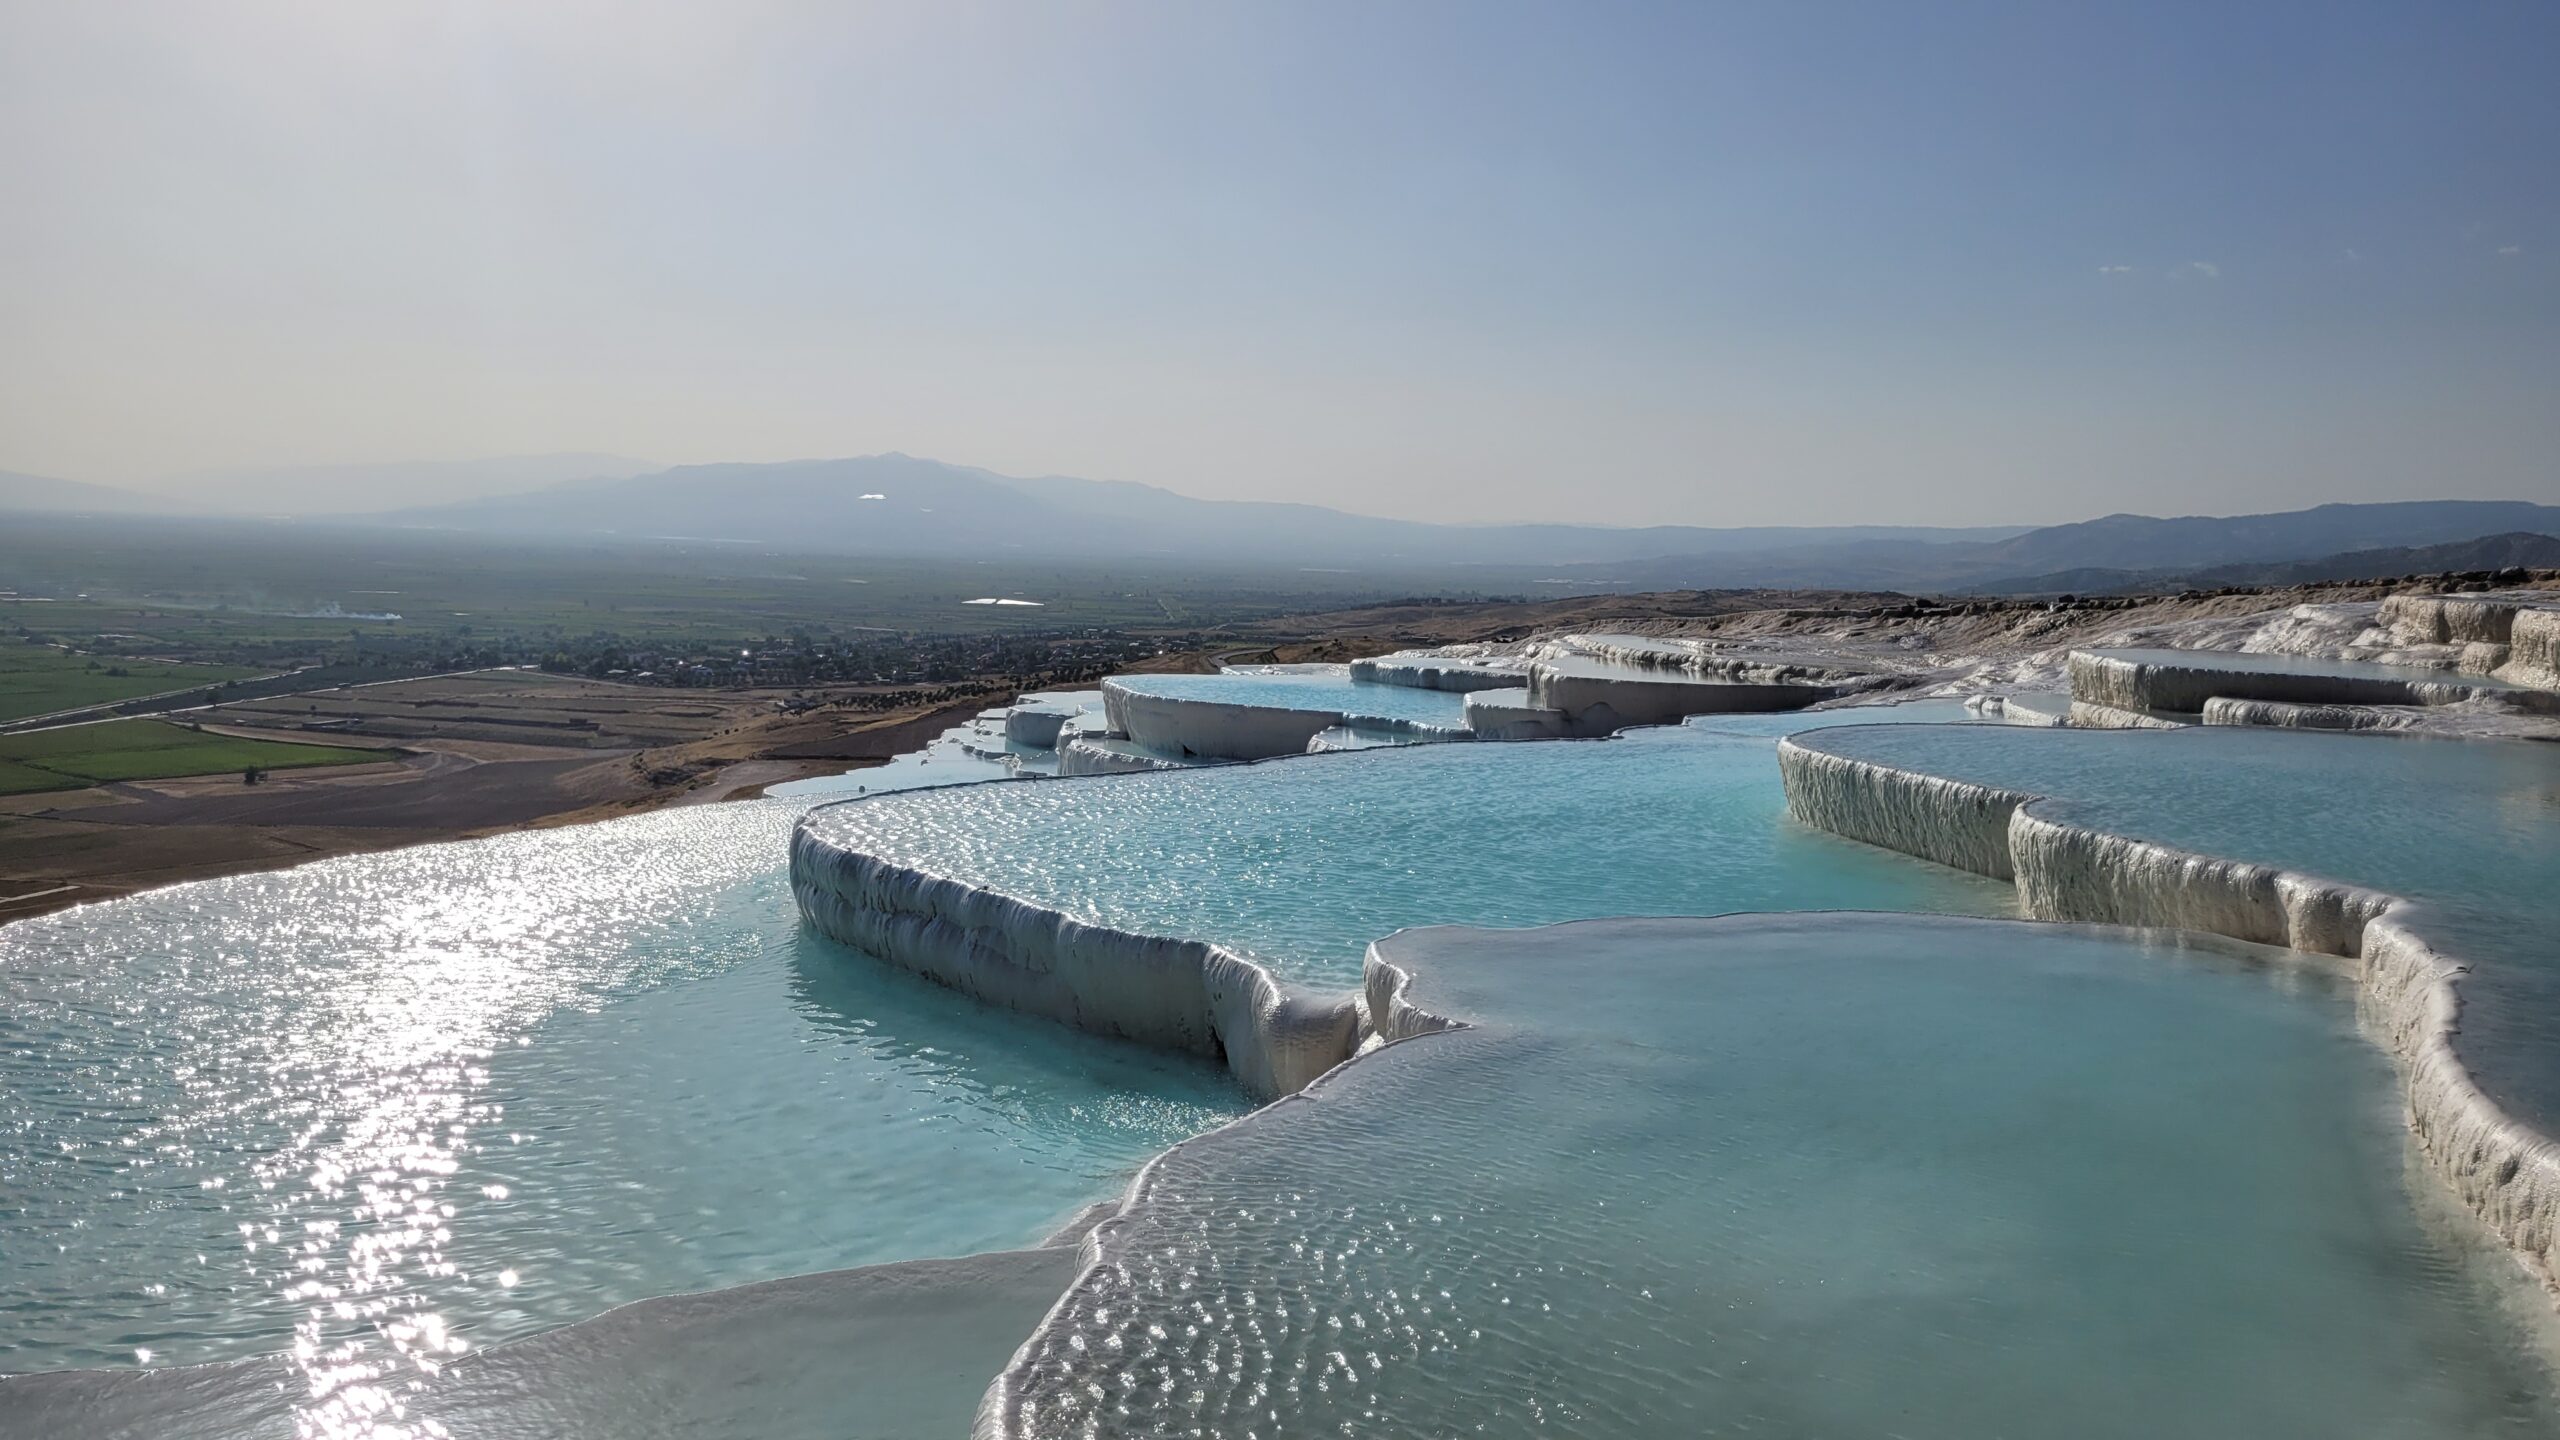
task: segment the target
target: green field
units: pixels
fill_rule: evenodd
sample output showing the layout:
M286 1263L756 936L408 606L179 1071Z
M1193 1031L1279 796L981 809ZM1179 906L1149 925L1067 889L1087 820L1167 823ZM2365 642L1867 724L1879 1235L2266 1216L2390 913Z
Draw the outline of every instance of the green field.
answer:
M106 658L72 654L50 646L0 643L0 722L249 677L263 672L227 666L184 664L129 658Z
M135 719L0 736L0 795L82 788L104 782L160 779L244 771L252 767L269 770L377 762L390 758L382 751L247 739L200 732L162 721Z

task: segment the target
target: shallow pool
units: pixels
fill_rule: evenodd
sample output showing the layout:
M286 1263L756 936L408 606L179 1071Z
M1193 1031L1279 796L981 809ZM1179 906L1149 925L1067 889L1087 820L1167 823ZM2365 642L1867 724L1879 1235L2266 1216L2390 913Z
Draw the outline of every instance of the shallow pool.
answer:
M2121 932L1876 916L1593 925L1501 935L1424 932L1389 950L1418 973L1420 1001L1478 1027L1395 1044L1243 1123L1188 1143L1150 1169L1125 1219L1102 1231L1103 1257L1007 1373L1002 1435L1605 1435L2269 1437L2550 1435L2550 1380L2502 1313L2501 1262L2412 1211L2389 1066L2357 1033L2343 987Z
M1207 1068L987 1009L811 937L798 922L785 877L785 840L798 806L744 802L357 857L179 887L0 926L0 1371L195 1362L293 1349L314 1378L353 1358L422 1365L639 1298L884 1260L1032 1243L1167 1144L1239 1112L1242 1097Z
M1773 737L1805 726L1806 716L1720 716L1699 725L1645 729L1611 740L1403 747L1148 775L894 795L817 810L809 822L822 838L864 853L1136 932L1224 942L1256 954L1285 976L1349 986L1368 941L1403 926L1430 923L1524 925L1614 914L1684 914L1858 907L2007 914L2014 902L2008 887L1815 832L1786 815ZM1937 708L1834 713L1861 720L1945 718Z
M2491 1094L2548 1131L2560 1124L2560 922L2560 746L2528 741L2451 740L2220 727L2138 732L1883 727L1830 730L1817 742L1824 751L2056 798L2042 813L2215 856L2272 864L2434 903L2441 917L2429 930L2479 970L2463 985L2465 1006L2457 1048Z

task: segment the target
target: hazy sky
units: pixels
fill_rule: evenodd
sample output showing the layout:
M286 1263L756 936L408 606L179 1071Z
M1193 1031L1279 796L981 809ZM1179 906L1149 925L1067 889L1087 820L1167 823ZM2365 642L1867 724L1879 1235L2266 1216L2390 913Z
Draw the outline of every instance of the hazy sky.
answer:
M1010 4L486 3L0 3L0 467L120 484L221 467L593 450L682 462L908 451L1007 471L1142 480L1206 496L1306 499L1379 514L1623 522L2055 521L2113 510L2236 512L2336 499L2560 497L2560 5L2523 3L1735 4Z

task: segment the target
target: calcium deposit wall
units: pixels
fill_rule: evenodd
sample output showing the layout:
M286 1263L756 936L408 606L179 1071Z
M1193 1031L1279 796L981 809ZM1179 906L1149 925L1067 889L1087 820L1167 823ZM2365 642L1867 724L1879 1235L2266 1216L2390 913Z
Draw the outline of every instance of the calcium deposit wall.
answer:
M1285 987L1260 966L1220 946L1130 933L1084 922L1052 909L877 860L821 838L803 822L792 834L791 865L795 897L807 920L832 938L982 1000L1103 1034L1222 1061L1250 1091L1265 1098L1291 1092L1351 1054L1357 1043L1357 1004L1345 997L1308 995Z

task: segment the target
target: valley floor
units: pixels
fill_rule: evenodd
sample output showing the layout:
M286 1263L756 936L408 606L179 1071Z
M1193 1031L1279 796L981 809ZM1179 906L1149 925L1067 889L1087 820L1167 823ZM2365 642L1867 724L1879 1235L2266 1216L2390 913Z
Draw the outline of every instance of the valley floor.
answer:
M349 730L330 730L332 745L380 750L380 762L271 774L252 787L234 773L0 797L0 923L160 886L520 828L579 823L673 805L705 803L758 794L768 784L876 765L919 746L986 703L980 699L880 713L824 711L798 716L776 715L766 702L682 692L639 692L661 698L672 693L722 726L670 744L615 728L578 732L575 744L367 733L365 723L397 714L397 704L375 705ZM311 734L267 726L215 725L208 729L242 738L309 741ZM398 687L380 687L395 702Z

